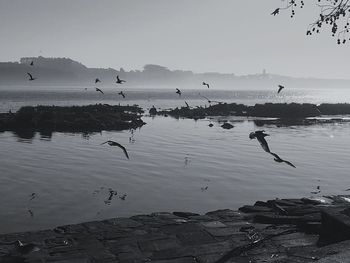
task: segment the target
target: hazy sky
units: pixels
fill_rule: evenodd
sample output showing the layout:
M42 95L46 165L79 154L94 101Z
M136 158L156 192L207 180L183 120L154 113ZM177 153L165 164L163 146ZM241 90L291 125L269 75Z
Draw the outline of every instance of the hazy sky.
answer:
M211 71L244 74L261 72L264 67L269 72L296 76L334 78L350 78L349 64L350 44L338 46L328 31L321 35L309 37L305 35L308 24L314 21L317 14L316 9L306 8L298 11L294 19L290 19L289 12L275 17L269 15L275 8L286 3L278 0L105 0L0 0L0 61L15 61L24 56L32 56L69 57L79 61L89 67L107 67L131 69L141 69L143 65L151 63L167 66L171 69L188 69L197 72ZM311 7L315 0L306 0L306 4Z

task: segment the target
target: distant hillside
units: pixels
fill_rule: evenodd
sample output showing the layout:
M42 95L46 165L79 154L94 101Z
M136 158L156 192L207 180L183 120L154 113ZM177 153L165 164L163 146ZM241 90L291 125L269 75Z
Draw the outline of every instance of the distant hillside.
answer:
M60 85L93 85L96 77L103 81L101 85L110 86L115 85L116 76L118 75L123 79L127 80L126 86L161 87L202 88L202 81L210 83L212 89L233 89L252 88L256 89L271 88L271 86L279 84L290 85L294 88L311 87L346 87L350 86L350 80L332 80L297 78L264 73L251 75L237 76L235 74L209 73L193 73L192 71L176 70L170 70L163 66L149 64L144 66L143 70L136 70L126 71L121 68L120 70L99 68L88 68L84 65L78 62L68 58L47 58L41 57L31 57L21 58L19 62L0 62L0 85L20 85L41 86L45 85L49 86ZM28 80L27 72L38 78L34 81Z

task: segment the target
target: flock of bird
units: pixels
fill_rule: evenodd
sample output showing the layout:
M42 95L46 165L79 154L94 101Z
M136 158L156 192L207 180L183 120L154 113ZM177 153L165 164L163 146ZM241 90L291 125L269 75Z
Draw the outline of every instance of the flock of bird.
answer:
M288 161L281 158L277 154L270 151L267 141L265 139L266 136L269 136L269 134L266 134L264 130L260 130L258 131L252 132L248 135L250 139L257 139L264 151L270 154L274 157L274 161L281 163L285 163L290 166L296 168L295 165ZM125 147L117 142L111 140L107 140L100 145L108 144L110 146L117 146L122 150L125 155L127 159L129 159L129 155ZM207 97L202 95L199 93L198 95L203 98L207 100L209 104L214 103L221 103L223 102L211 100ZM122 84L127 81L120 79L119 74L116 77L116 84ZM277 95L286 87L281 85L278 85ZM28 72L29 80L30 81L37 79L32 74ZM182 93L180 89L176 88L175 93L181 97ZM121 91L117 94L124 98L126 97L125 92ZM104 95L104 92L100 88L96 87L95 88L96 91ZM209 90L210 84L203 81L202 85L207 87ZM99 78L95 78L95 85L102 82ZM34 62L32 60L29 66L34 66ZM189 105L185 100L186 107L190 109ZM276 13L277 14L279 10L277 10L272 14ZM213 125L211 124L208 126L212 127Z

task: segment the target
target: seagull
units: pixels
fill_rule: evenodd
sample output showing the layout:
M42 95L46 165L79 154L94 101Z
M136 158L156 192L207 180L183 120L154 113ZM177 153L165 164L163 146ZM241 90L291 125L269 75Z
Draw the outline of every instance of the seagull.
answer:
M108 145L113 146L117 146L122 149L127 158L129 159L129 156L125 147L118 143L114 141L109 140L101 144L102 145L107 143Z
M95 88L96 90L97 91L103 94L105 93L100 89L99 88Z
M37 78L33 78L33 76L29 73L26 74L29 75L30 79L29 77L29 81L32 81L36 79Z
M31 60L30 66L33 66L34 64L33 60L32 62Z
M176 89L176 93L181 97L181 92L177 87Z
M119 77L119 75L117 75L117 79L116 83L119 84L121 84L127 81L124 80L121 80Z
M278 85L279 88L277 93L279 93L283 90L282 89L286 88L284 86L280 85Z
M202 86L203 85L207 86L208 89L210 87L208 83L202 82Z
M204 96L199 93L199 95L207 100L210 105L212 102L216 103L220 103L219 104L222 102L212 100L208 100L210 99Z
M275 161L280 163L284 162L284 163L288 164L288 165L293 167L295 168L297 167L290 162L282 159L276 154L271 152L269 153L275 157L274 159Z
M278 13L279 15L280 8L277 8L270 14L276 16Z
M99 83L100 82L101 82L97 77L95 80L95 84Z
M118 95L121 95L124 99L125 97L125 93L124 95L123 91L119 92Z
M256 138L259 142L261 146L264 150L265 152L270 153L270 150L267 142L264 137L269 136L271 135L264 133L266 131L262 130L258 130L260 131L251 132L249 135L250 140L251 139L255 139Z
M36 193L32 193L30 196L30 201L36 198L37 196L37 194Z

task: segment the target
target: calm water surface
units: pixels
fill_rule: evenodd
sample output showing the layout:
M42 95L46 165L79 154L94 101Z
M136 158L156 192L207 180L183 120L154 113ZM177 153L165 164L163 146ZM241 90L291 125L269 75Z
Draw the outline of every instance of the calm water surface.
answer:
M253 121L240 118L230 119L235 127L230 130L223 130L217 121L213 120L214 127L208 127L210 120L178 120L162 117L143 117L147 124L132 134L130 131L116 132L105 132L89 135L60 133L42 134L15 134L10 132L0 133L0 181L0 201L2 205L0 212L0 233L48 228L59 225L122 216L159 211L184 211L203 212L223 208L235 209L244 204L251 203L259 199L308 196L320 186L322 194L345 194L350 185L349 171L350 167L350 156L349 123L341 123L307 126L278 127L271 125L263 127L270 135L268 139L271 150L297 165L296 169L273 161L272 157L264 152L257 141L248 139L249 132L262 127L256 127ZM47 99L52 95L36 95L29 92L30 98L19 98L21 93L0 91L0 101L3 111L23 105L35 105L46 101L48 104L73 103L87 104L91 101L59 93L62 97ZM149 99L134 99L124 103L137 102L145 107L154 104L166 106L178 105L180 101L154 91L153 97L165 96L165 98ZM126 159L120 149L99 144L110 139L115 140L126 146L131 160ZM247 93L240 91L242 95L241 102L246 101L248 105L261 101L260 92L250 99L244 97ZM318 94L319 102L332 98ZM268 98L268 92L262 92L263 100ZM302 95L293 98L298 102L302 101ZM308 102L308 92L303 99ZM201 101L193 98L192 103ZM216 97L224 96L219 92Z

